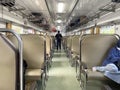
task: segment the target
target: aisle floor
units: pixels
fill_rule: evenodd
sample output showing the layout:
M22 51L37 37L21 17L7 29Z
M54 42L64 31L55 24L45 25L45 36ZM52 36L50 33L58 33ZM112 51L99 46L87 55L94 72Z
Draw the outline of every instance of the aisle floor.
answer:
M69 61L64 52L63 51L61 52L55 52L52 60L53 61L52 66L48 74L49 75L49 79L48 79L46 87L46 90L81 90L80 86L76 78L75 68L70 66Z

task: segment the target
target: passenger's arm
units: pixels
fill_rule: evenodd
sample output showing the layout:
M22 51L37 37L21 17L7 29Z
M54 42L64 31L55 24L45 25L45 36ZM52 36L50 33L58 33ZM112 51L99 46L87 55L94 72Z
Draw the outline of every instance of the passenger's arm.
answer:
M116 48L112 48L109 52L107 58L103 61L102 65L105 66L110 63L113 63L114 60L111 59L113 59L117 56L115 56L116 50Z

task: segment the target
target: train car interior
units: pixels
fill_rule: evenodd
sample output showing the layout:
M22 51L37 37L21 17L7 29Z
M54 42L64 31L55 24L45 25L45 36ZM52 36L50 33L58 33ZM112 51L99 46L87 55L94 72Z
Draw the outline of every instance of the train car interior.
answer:
M0 0L0 82L0 90L120 90L120 0Z

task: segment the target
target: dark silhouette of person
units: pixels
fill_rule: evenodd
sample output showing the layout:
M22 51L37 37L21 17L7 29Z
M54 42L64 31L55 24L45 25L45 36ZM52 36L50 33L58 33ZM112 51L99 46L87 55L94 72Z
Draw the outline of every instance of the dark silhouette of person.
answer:
M59 30L55 37L57 42L56 41L57 46L56 44L57 48L58 51L58 47L61 51L61 47L62 35L61 36L60 32Z

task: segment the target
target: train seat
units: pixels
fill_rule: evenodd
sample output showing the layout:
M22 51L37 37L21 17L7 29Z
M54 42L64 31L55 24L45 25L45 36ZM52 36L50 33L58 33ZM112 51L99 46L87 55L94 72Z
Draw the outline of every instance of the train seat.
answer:
M23 34L25 35L21 35L23 42L23 53L24 61L25 59L28 65L26 72L26 80L35 79L40 80L42 75L44 71L42 70L44 70L44 66L45 62L44 63L45 59L44 61L45 57L44 59L45 56L44 51L45 53L44 41L43 37L38 35L28 34L30 35Z
M21 36L23 43L23 58L27 63L28 67L27 65L26 75L25 73L26 77L26 81L29 80L33 79L34 81L34 79L41 80L41 76L44 72L45 73L44 67L45 63L45 44L43 36L42 36L35 34L22 34ZM14 43L16 44L14 45L17 45L16 43L16 39L12 36L8 36L9 39ZM15 46L17 47L19 46Z
M46 53L48 56L49 57L50 57L51 49L51 40L49 36L46 36Z
M67 43L66 48L67 57L70 57L71 51L71 46L72 40L72 36L67 37L67 41L66 39Z
M42 75L43 71L44 70L38 69L27 69L25 75L27 80L39 80L41 75Z
M47 66L47 70L49 70L50 65L51 67L52 59L52 44L51 37L48 35L45 36L46 40L46 56Z
M19 67L17 67L18 62L19 60L17 54L18 53L14 46L9 39L8 39L3 35L1 33L0 38L0 73L1 71L0 76L0 82L1 80L0 86L0 90L19 90L17 89L21 87L16 86L19 85L18 79L19 79L18 75Z
M76 61L79 60L79 55L80 57L79 50L80 50L79 43L80 35L75 35L77 36L73 36L72 40L71 51L71 59L70 59L72 64L75 64Z
M66 53L67 47L67 37L69 36L64 36L62 41L63 47L63 48L65 51Z
M86 81L93 80L109 81L111 81L107 79L103 74L104 73L98 72L94 72L92 71L92 67L97 66L101 66L101 65L103 61L106 57L108 52L110 49L111 48L117 43L118 39L116 36L117 35L83 35L81 40L80 47L80 52L81 56L80 54L81 58L80 56L81 67L80 69L81 81L86 84L88 82ZM81 77L84 76L86 78Z

